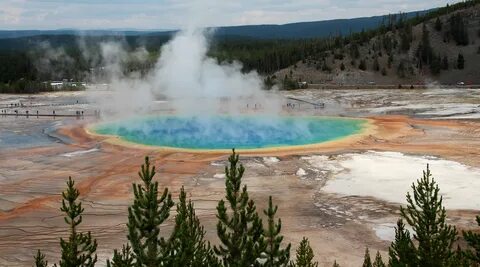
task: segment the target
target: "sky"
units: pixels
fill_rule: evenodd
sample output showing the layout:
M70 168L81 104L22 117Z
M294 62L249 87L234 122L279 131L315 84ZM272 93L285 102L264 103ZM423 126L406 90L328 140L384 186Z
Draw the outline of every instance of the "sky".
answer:
M315 21L342 18L351 18L421 10L442 6L457 1L437 0L372 0L366 1L346 0L200 0L62 0L0 0L0 30L49 29L140 29L178 29L194 25L199 26L220 26L262 24L281 24L305 21Z

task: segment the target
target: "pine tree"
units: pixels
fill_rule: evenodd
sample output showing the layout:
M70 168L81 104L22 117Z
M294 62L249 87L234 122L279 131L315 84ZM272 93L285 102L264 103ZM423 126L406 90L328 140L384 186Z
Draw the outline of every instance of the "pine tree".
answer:
M430 69L433 75L439 74L442 68L442 63L440 57L441 56L432 55L430 65Z
M227 212L227 207L223 199L217 204L217 216L218 220L217 227L217 234L221 242L219 246L214 247L215 253L222 258L223 265L228 267L233 266L249 266L256 263L264 249L263 232L263 228L262 221L257 214L255 203L249 199L246 185L242 187L241 181L245 170L242 164L238 165L239 157L233 148L232 153L228 160L230 166L225 166L226 181L225 179L226 191L226 198L230 212Z
M372 266L375 267L386 267L386 265L384 263L379 251L378 250L374 261Z
M453 255L452 248L453 244L457 238L457 232L455 228L446 223L446 211L442 204L443 199L439 194L439 188L431 174L428 164L427 169L423 173L423 177L417 181L417 184L412 184L413 196L408 192L407 195L407 208L401 207L401 215L413 229L415 233L413 237L419 243L416 251L419 266L426 266L437 267L448 266L449 261Z
M464 238L472 250L466 250L465 253L467 258L468 258L477 264L480 265L480 235L479 233L475 233L471 231L467 231L469 232L463 232L463 234ZM480 216L477 216L476 219L478 225L480 226Z
M378 71L380 70L380 66L379 64L378 59L376 56L373 63L373 69L374 71Z
M168 218L171 207L174 205L167 187L159 198L158 193L158 182L152 182L155 172L155 167L150 167L149 157L145 157L145 164L141 166L141 171L138 173L144 184L133 184L134 204L128 208L128 239L131 245L136 266L141 267L151 267L164 266L166 259L166 249L167 245L165 239L160 236L160 225Z
M406 229L402 219L397 221L397 226L395 229L395 239L392 243L389 249L389 267L409 267L417 266L416 262L416 250L410 236L410 232Z
M293 267L318 267L318 262L314 261L314 254L309 242L307 238L304 237L296 251L296 258L295 262L290 265Z
M441 21L439 17L438 16L435 22L435 26L434 26L436 31L440 31L442 30L442 26L443 26Z
M473 263L466 255L464 251L459 247L461 246L457 246L457 250L455 251L448 264L449 266L454 267L474 267L472 266L478 267L478 265L474 264Z
M463 54L459 53L458 55L457 62L457 68L461 70L464 69L465 61Z
M195 213L194 206L191 200L187 202L184 188L182 186L179 197L179 201L177 204L177 214L175 218L175 226L173 230L172 235L169 241L169 262L168 266L177 267L186 267L217 266L218 264L216 257L214 255L209 243L204 240L205 233L204 229Z
M127 246L123 245L122 250L121 252L115 249L113 257L111 263L108 259L107 261L107 267L131 267L135 266L134 263L134 259L132 254L131 247L127 244Z
M90 231L86 234L77 232L77 227L82 221L82 214L84 210L81 205L81 203L76 201L79 195L79 191L74 187L74 182L70 176L67 185L67 190L62 193L63 200L62 201L62 206L60 210L66 214L64 218L65 222L70 226L70 235L68 240L60 239L61 249L62 249L61 258L59 263L60 267L94 267L97 260L97 255L95 253L97 247L97 243L95 239L92 239Z
M279 219L275 223L275 215L279 206L273 206L271 195L269 198L269 205L267 210L264 210L264 214L268 217L268 228L264 230L265 243L266 243L265 255L261 257L267 260L263 264L263 266L273 267L278 266L287 266L289 262L290 254L290 250L291 244L288 244L286 248L281 249L283 238L280 234L281 228L281 220Z
M48 261L46 259L44 254L39 250L37 250L37 254L34 256L35 262L35 267L47 267L48 265Z
M359 69L365 71L366 69L366 63L364 59L361 59L358 67Z
M449 64L447 56L444 56L442 62L442 69L444 70L448 70L449 68Z
M332 266L333 267L340 267L340 265L335 261L337 260L335 260Z
M364 257L364 261L362 267L372 267L372 263L368 248L367 247L365 253Z

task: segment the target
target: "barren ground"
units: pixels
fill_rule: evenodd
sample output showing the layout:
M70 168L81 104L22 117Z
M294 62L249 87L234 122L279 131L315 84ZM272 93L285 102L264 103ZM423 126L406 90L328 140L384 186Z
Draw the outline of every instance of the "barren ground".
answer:
M384 152L401 152L399 159L407 163L414 157L431 159L432 169L435 175L435 163L441 160L460 164L473 174L467 179L478 182L475 172L480 168L480 90L305 90L286 93L288 96L325 103L326 107L322 111L310 109L308 104L300 104L299 109L285 111L289 113L367 117L372 119L376 130L360 137L308 148L259 153L255 152L243 153L241 159L246 168L244 182L260 210L264 208L269 195L273 196L283 223L283 233L294 249L304 235L310 239L320 266L330 266L335 259L343 266L361 266L365 247L387 252L400 203L379 199L357 190L354 194L334 193L325 186L347 172L356 175L354 164L347 166L345 162L357 155L369 156L371 152L382 159ZM59 210L62 190L69 175L75 178L85 209L83 229L92 231L93 236L98 239L99 266L104 265L106 258L126 240L127 208L132 199L131 184L139 180L136 174L144 156L150 155L158 169L157 178L162 188L168 187L176 199L182 184L194 202L197 212L206 229L208 239L216 243L215 222L216 203L224 196L224 180L222 175L227 153L190 153L134 148L117 145L87 135L83 127L89 120L50 118L0 117L0 266L31 266L36 249L43 249L51 263L59 259L59 237L66 236L66 228ZM84 93L38 95L30 99L20 96L0 96L0 104L21 101L36 103L73 103L62 107L56 107L57 112L78 110L91 111L94 104L75 104L84 102ZM449 210L450 221L461 229L474 228L474 217L480 211L462 208ZM464 196L469 202L480 203L480 195ZM172 223L170 219L161 230L167 235ZM52 106L41 107L50 113ZM388 183L377 188L388 187ZM419 168L417 178L422 174Z

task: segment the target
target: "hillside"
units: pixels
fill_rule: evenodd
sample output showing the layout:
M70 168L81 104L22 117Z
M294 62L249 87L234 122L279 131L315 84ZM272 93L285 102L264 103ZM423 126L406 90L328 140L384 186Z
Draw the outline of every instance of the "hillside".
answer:
M275 76L281 79L297 80L317 84L342 84L346 85L371 84L410 85L438 83L443 84L456 84L461 81L467 84L480 84L480 4L476 1L469 1L475 5L455 10L443 12L444 14L430 18L424 22L416 24L414 22L391 25L391 29L383 33L377 34L370 38L360 37L353 41L338 45L334 48L324 52L317 56L310 56L289 67L276 72ZM459 60L459 55L463 56L464 61L463 69Z
M230 36L260 39L294 39L317 38L327 37L331 35L346 34L372 29L378 27L382 21L386 19L388 15L343 19L291 23L279 25L275 24L255 25L227 26L219 27L215 28L217 37L226 37ZM0 39L11 39L26 37L67 35L80 36L128 36L147 37L154 36L169 36L177 31L159 30L84 30L64 29L62 30L0 30ZM432 10L424 10L405 13L406 17L410 18L430 12ZM3 40L0 42L10 42L7 40Z

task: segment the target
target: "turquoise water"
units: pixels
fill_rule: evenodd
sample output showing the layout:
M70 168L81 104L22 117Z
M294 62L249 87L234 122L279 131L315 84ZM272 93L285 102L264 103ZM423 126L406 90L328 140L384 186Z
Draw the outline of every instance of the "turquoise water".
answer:
M232 148L249 149L301 145L319 143L336 139L357 133L363 128L366 122L365 120L341 118L313 117L233 116L209 116L205 117L179 116L158 116L156 117L143 117L127 120L101 124L94 127L94 131L100 134L115 135L126 141L145 145L194 149L228 149Z

